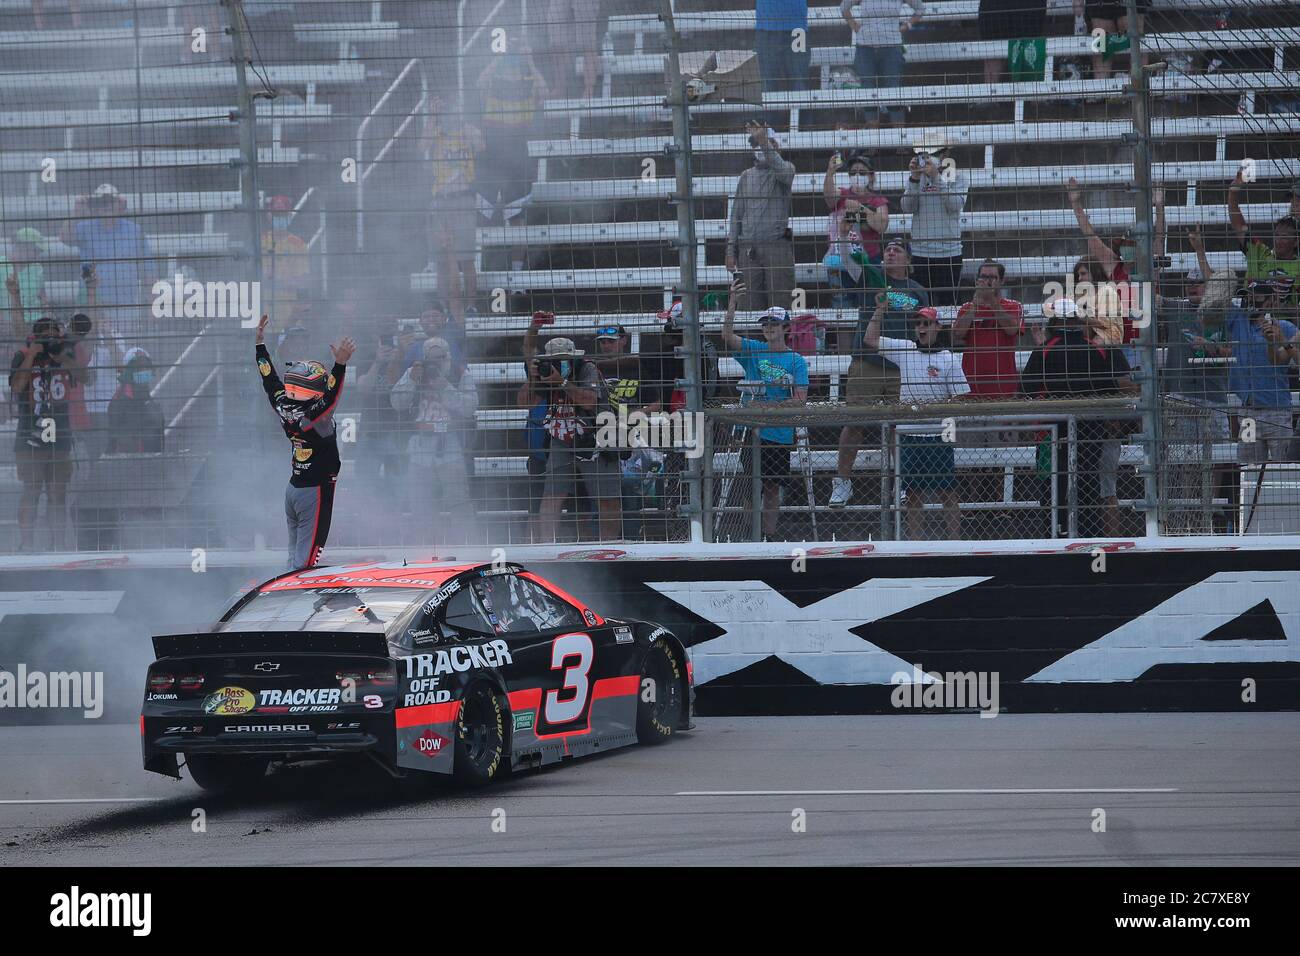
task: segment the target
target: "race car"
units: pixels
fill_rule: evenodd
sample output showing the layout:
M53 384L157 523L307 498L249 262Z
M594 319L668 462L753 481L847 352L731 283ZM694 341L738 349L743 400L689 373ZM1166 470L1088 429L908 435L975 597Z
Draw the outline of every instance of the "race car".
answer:
M468 786L485 785L506 773L638 743L658 743L692 727L693 673L688 649L670 630L648 622L605 618L575 597L516 564L439 565L402 562L306 569L274 577L240 597L208 632L154 636L156 659L148 670L140 724L145 770L179 778L182 759L195 783L207 790L247 789L263 778L270 763L365 754L397 778L414 773L442 774Z

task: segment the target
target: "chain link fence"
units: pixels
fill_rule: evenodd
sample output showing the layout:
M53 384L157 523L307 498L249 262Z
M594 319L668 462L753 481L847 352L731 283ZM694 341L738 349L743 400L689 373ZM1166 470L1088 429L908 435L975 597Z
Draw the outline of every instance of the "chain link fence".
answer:
M1297 257L1300 25L1286 4L1154 0L1140 25L1147 92L1131 85L1126 24L1076 19L1069 3L925 3L898 16L817 1L785 23L740 0L679 0L669 31L657 0L435 0L14 2L0 4L0 222L3 325L12 360L0 457L0 552L283 546L288 477L336 488L329 546L454 548L544 541L917 540L1291 533L1300 529L1293 414ZM355 342L332 419L337 450L286 431L265 396L252 342L260 314L275 377L308 359L332 371L335 347ZM675 135L668 69L672 47L687 85L689 136ZM894 361L927 322L951 357ZM788 314L782 336L801 372L763 328L773 306ZM954 402L934 406L935 376ZM867 343L879 295L886 307Z

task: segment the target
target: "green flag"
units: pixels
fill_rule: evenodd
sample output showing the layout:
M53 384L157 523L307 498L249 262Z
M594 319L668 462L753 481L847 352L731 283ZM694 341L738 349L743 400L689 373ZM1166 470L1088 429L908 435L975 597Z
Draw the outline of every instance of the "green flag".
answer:
M1008 57L1009 71L1014 82L1029 82L1043 79L1046 59L1046 40L1042 37L1029 39L1013 39L1008 42Z

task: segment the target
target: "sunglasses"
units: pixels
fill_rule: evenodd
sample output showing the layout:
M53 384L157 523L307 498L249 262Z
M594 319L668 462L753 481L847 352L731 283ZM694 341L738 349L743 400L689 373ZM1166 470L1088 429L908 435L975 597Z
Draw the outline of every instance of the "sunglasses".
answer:
M597 338L620 337L622 334L619 328L615 327L605 327L597 330Z

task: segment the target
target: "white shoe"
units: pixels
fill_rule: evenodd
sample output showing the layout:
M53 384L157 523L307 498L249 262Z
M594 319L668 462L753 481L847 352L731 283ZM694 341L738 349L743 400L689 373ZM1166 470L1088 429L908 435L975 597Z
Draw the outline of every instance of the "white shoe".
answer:
M828 503L829 507L834 508L840 508L846 506L852 494L852 480L843 478L837 477L833 479L831 496Z

